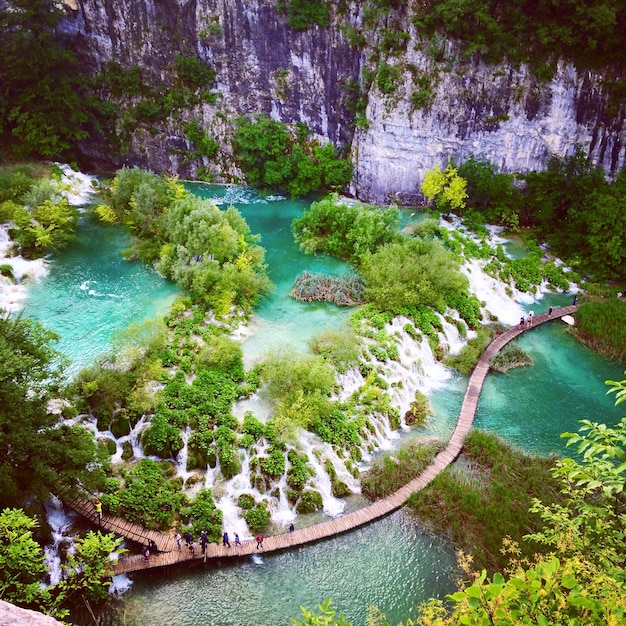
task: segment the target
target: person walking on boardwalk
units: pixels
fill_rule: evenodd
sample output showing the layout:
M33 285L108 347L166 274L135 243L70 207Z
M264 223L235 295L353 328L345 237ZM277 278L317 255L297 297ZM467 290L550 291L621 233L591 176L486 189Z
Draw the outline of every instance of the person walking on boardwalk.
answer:
M523 315L520 320L519 327L519 328L523 328L525 324L525 319Z
M550 306L548 311L548 315L551 316L553 312L553 306Z
M181 537L180 533L177 532L175 536L176 544L177 542L177 547L180 552L181 548Z
M192 543L193 543L193 539L191 533L189 532L187 532L185 536L185 540L188 546Z
M239 537L238 533L235 533L235 547L240 546L241 546L240 538Z
M223 546L227 546L229 549L231 546L229 541L229 537L227 532L224 532L223 537Z
M150 550L147 546L144 551L144 559L147 563L150 559Z
M289 531L291 536L293 536L294 530L295 532L295 527L293 523L294 522L292 522L289 527Z
M102 517L102 502L98 499L97 498L94 505L98 524L99 527L101 525Z
M260 534L256 536L257 545L257 549L262 548L263 548L263 544L264 536L261 534Z
M530 310L528 317L528 326L532 326L533 325L534 311L535 310Z
M577 294L575 294L573 298L573 300L572 304L575 305L577 304Z
M201 549L202 555L205 555L208 542L208 538L206 534L207 533L201 533L200 541L201 545Z

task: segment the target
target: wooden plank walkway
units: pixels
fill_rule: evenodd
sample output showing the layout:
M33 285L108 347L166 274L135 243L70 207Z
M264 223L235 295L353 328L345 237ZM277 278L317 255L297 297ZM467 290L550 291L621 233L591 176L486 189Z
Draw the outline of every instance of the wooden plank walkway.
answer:
M510 341L524 332L545 323L573 313L579 308L576 304L553 310L552 316L546 313L534 317L533 326L513 327L495 338L482 355L469 379L457 422L452 434L445 448L437 454L432 463L418 476L393 494L351 513L307 527L265 538L261 548L257 548L257 542L253 539L243 541L241 546L235 547L232 539L231 548L215 544L208 544L205 556L201 554L199 543L191 553L184 543L180 550L172 536L148 530L119 518L104 514L100 523L101 528L145 545L151 538L163 552L146 560L143 555L122 556L114 568L115 575L171 566L185 562L245 556L255 553L263 553L289 549L336 535L356 528L387 515L404 505L412 493L424 488L460 454L464 440L472 426L482 387L490 366L490 360ZM76 500L66 505L97 524L93 502Z

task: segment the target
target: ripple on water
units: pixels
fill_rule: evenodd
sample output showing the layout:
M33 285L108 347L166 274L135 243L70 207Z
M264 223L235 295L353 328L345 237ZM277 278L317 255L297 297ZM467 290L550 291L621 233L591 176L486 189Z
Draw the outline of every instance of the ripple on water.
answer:
M125 622L128 626L173 625L203 626L210 624L229 626L256 624L287 624L289 617L300 617L300 604L312 609L329 596L335 605L354 624L365 624L368 606L376 605L385 613L390 624L413 617L420 602L453 590L452 578L456 570L454 556L447 544L425 532L416 521L402 511L384 519L347 534L285 553L268 555L209 569L179 573L155 585L153 581L137 581L125 599Z

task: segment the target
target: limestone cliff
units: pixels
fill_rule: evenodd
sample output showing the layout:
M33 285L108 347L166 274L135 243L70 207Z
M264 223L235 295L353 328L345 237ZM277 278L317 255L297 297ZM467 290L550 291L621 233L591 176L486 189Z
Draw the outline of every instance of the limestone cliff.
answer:
M354 195L367 201L414 203L420 199L419 186L425 170L454 158L459 163L472 154L489 159L506 171L542 169L550 154L569 155L580 145L611 174L625 164L624 107L614 107L609 115L603 77L562 63L553 78L541 85L524 67L490 66L460 55L454 43L441 41L435 51L424 43L404 8L385 17L385 22L364 27L364 2L332 2L330 28L314 26L304 31L293 31L276 8L276 0L73 0L67 3L66 31L73 35L82 60L96 73L113 60L125 67L140 66L145 78L156 84L171 81L171 65L176 53L195 56L215 69L214 100L200 102L168 117L132 129L129 134L124 162L195 177L200 167L217 181L237 180L238 173L230 158L228 141L236 115L266 113L283 122L304 122L318 136L350 150L355 164ZM220 143L217 155L188 158L190 143L182 128L192 118L198 119L208 134ZM380 44L388 21L405 36L397 50ZM97 141L84 146L96 155Z

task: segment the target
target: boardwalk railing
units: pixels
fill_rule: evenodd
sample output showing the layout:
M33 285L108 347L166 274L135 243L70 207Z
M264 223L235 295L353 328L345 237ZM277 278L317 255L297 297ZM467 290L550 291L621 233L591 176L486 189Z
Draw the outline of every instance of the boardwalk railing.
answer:
M392 494L356 511L297 530L265 538L261 547L257 547L257 540L244 540L241 546L209 544L203 555L197 543L193 551L183 544L180 548L172 536L149 530L109 515L104 515L98 521L93 502L78 498L66 504L74 510L106 530L143 544L154 541L161 552L146 559L143 555L123 556L114 567L114 573L119 574L169 566L186 561L216 559L249 555L254 553L284 550L323 539L351 530L387 515L404 505L412 493L425 487L457 458L473 422L483 383L489 370L491 359L510 341L524 332L545 323L575 312L578 306L571 305L535 317L531 326L517 326L511 328L494 339L481 356L469 379L457 422L450 438L444 449L438 453L431 464L420 475Z

